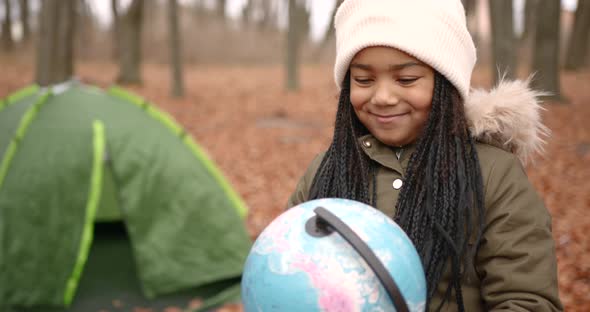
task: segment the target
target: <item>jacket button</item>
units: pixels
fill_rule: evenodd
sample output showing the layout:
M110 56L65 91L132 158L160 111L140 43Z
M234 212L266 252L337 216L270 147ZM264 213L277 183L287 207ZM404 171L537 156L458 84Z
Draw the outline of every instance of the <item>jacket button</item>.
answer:
M403 181L400 179L395 179L393 182L393 188L397 190L399 190L402 186L403 185Z
M364 146L368 148L370 148L372 145L370 141L366 140L364 141L363 142Z

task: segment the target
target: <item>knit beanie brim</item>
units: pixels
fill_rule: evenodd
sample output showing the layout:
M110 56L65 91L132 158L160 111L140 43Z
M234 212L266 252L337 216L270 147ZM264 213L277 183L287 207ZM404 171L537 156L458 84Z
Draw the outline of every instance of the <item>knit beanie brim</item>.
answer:
M355 55L365 48L373 46L385 46L398 49L420 60L442 74L456 87L463 98L467 97L470 87L471 76L476 60L476 50L466 26L465 12L460 0L345 0L336 13L335 24L337 47L334 74L336 84L340 88L350 64Z

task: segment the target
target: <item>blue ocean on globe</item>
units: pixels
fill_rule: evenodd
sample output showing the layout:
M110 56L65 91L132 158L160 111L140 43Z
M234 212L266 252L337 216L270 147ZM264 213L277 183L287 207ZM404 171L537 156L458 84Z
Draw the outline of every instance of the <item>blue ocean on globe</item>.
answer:
M426 301L426 282L420 258L409 238L401 228L388 217L376 209L356 201L341 199L320 199L303 203L288 210L275 219L257 238L246 261L242 281L242 301L246 312L295 311L357 312L364 311L396 311L394 306L386 291L373 271L359 254L339 233L335 232L323 237L314 237L307 233L305 226L308 220L316 215L314 211L317 207L323 207L339 218L355 232L369 247L390 273L404 298L410 311L425 311Z

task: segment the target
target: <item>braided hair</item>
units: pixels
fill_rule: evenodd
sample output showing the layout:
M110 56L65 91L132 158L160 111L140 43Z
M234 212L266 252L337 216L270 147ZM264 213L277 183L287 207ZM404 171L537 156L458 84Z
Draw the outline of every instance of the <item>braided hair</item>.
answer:
M396 207L394 219L406 232L414 244L422 260L426 276L429 303L436 291L447 264L450 259L452 277L438 310L450 299L453 289L459 311L464 311L461 287L462 271L461 263L466 266L471 264L480 239L484 213L482 178L474 141L468 129L462 101L456 88L441 74L436 72L431 110L428 119L416 143L416 150L410 157L405 180ZM333 139L320 165L310 188L310 199L333 197L353 199L376 207L376 173L378 166L361 150L357 138L370 132L355 115L350 99L350 71L345 77L340 95L335 124ZM475 244L469 249L469 238L475 238Z

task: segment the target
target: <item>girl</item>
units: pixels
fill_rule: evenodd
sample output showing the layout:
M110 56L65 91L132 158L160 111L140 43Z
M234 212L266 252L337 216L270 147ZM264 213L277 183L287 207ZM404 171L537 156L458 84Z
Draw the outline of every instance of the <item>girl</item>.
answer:
M541 199L531 185L521 164L533 153L541 149L546 128L540 123L535 92L528 90L526 82L503 82L492 92L470 91L471 74L476 60L476 51L466 26L464 10L460 0L346 0L338 9L335 20L337 47L334 78L341 90L332 144L313 161L289 200L289 207L311 199L330 197L349 198L369 204L392 216L413 241L422 259L428 285L429 310L458 311L562 311L558 294L555 248L551 232L551 218Z

